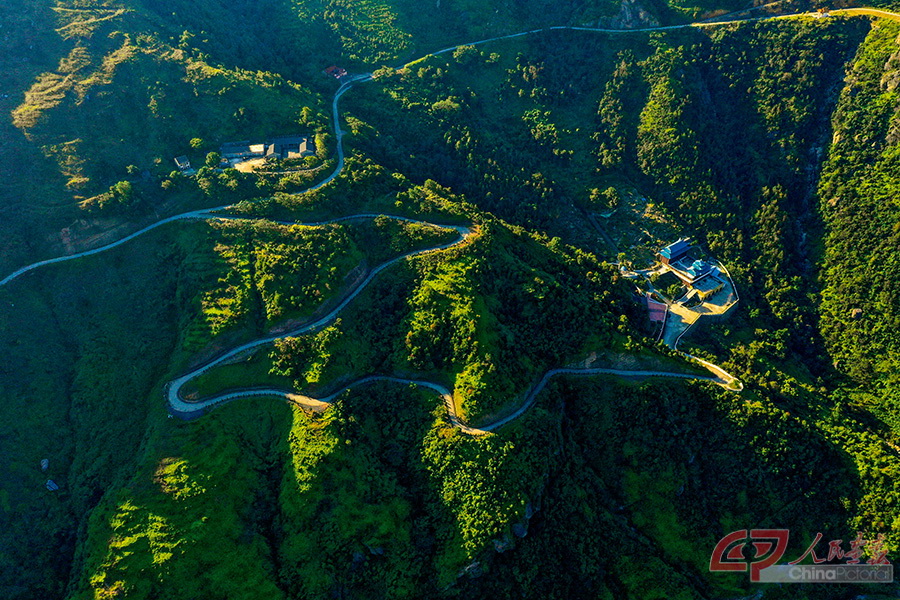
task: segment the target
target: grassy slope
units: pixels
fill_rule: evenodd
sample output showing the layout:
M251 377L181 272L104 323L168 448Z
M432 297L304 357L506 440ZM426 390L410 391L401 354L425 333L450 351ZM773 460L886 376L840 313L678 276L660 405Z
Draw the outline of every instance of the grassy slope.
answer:
M4 136L10 158L24 166L4 177L3 205L17 216L5 223L14 227L12 242L28 239L28 246L15 245L2 256L4 271L33 257L70 251L61 241L60 230L68 226L73 240L91 244L91 236L125 220L155 219L160 212L177 212L200 202L211 206L222 202L221 198L204 198L194 190L176 189L166 193L159 184L174 168L172 157L186 153L198 167L206 153L228 139L256 139L287 131L325 131L330 116L319 96L273 72L260 71L260 61L227 55L214 58L200 48L202 40L184 36L174 20L159 28L153 14L124 2L107 2L85 7L78 3L63 3L54 11L22 11L31 18L33 38L8 41L45 50L30 56L24 64L40 61L40 75L18 66L10 71L4 91L9 91L9 137ZM128 214L99 215L114 218L95 222L77 203L106 191L115 181L131 180L143 204ZM17 16L11 11L3 15L13 29ZM188 143L193 137L203 141L195 150ZM303 107L312 111L301 119Z
M894 115L898 97L896 89L899 50L895 40L898 27L892 23L883 23L879 29L873 31L854 63L834 119L834 139L820 189L822 209L827 225L825 244L825 286L822 303L823 331L836 366L860 383L870 385L881 383L886 399L896 393L897 345L900 317L895 300L898 293L897 261L898 225L896 163L898 139Z
M505 2L490 4L446 0L426 12L418 1L351 0L187 1L102 0L23 3L18 0L2 16L4 29L16 34L4 37L4 72L0 107L8 110L3 135L4 165L0 210L6 211L3 268L24 263L31 257L64 253L60 230L75 225L76 238L89 244L91 235L124 221L148 217L153 210L176 211L190 205L190 199L159 190L159 183L173 168L172 157L188 152L196 164L221 141L262 137L297 128L297 117L304 106L312 107L314 119L300 128L318 130L329 120L323 96L329 96L335 83L322 76L321 69L336 62L361 70L417 56L445 45L552 24L583 23L617 12L611 2ZM97 196L122 179L137 183L146 204L132 214L115 216L113 221L77 223L79 200ZM663 7L648 7L666 19L683 19L695 9L665 16ZM206 143L191 153L187 142L196 137Z
M550 471L538 449L554 448L547 440L516 437L541 434L541 429L517 428L484 442L469 442L438 425L428 429L433 418L425 401L409 418L420 424L397 439L422 440L426 454L417 480L397 482L409 474L391 463L408 464L414 457L411 440L390 451L398 455L376 458L388 442L378 432L397 424L361 401L318 422L278 407L256 409L236 404L204 422L180 427L166 420L158 408L147 414L143 399L157 397L172 347L178 348L175 324L198 311L189 301L217 287L211 280L189 286L162 266L171 255L168 241L147 240L144 252L109 255L111 267L120 271L61 269L59 275L35 275L55 297L46 293L0 294L0 302L25 303L22 312L4 316L3 331L17 361L4 366L4 398L11 456L20 447L35 455L17 457L2 495L11 513L31 515L5 533L9 540L32 538L49 554L74 547L77 531L63 523L82 513L109 487L101 509L93 514L88 537L77 538L86 561L83 577L76 573L78 593L89 597L88 588L115 591L129 585L133 597L200 592L201 589L232 596L238 571L278 598L277 580L291 594L324 594L342 588L364 596L375 581L403 582L397 589L413 595L434 579L448 583L524 510L525 499L535 497L535 474ZM746 105L722 100L734 100L736 92L722 92L714 68L693 68L680 61L678 41L698 42L698 39L676 37L658 50L645 47L638 58L655 57L641 67L655 103L640 111L644 127L630 146L636 155L621 169L634 177L645 177L673 207L680 207L684 226L727 233L709 239L710 245L732 258L747 256L749 261L760 250L737 241L744 232L751 240L754 232L747 225L760 209L759 186L782 183L797 190L797 173L814 138L795 135L814 130L822 120L806 108L840 74L841 52L853 47L848 37L839 37L829 60L823 57L811 68L791 62L792 53L807 51L816 56L816 36L843 34L839 24L793 28L790 24L750 29L761 42L749 58L734 70L726 60L710 63L731 74L736 88L744 77L761 80ZM634 559L649 545L673 573L695 572L708 549L701 543L687 545L671 531L682 531L687 535L703 530L708 514L722 514L717 499L700 519L672 498L684 469L676 455L649 466L655 455L643 448L623 447L622 455L614 457L621 468L600 483L585 480L574 461L557 469L566 474L550 481L560 501L548 506L559 522L567 521L559 508L577 499L586 506L585 519L598 531L611 522L624 531L628 528L615 513L584 499L584 491L611 488L614 498L635 499L635 490L653 487L651 500L629 509L632 522L648 538L608 568L613 574L602 580L612 595L626 592L642 598L659 591L654 584L639 580ZM743 450L738 446L733 459L710 471L733 473L738 496L746 473L743 460L747 451L758 454L758 479L774 473L782 478L761 492L769 498L762 511L771 510L783 525L783 519L804 523L802 513L794 510L818 499L813 489L782 515L783 486L811 488L806 478L816 478L786 457L800 447L812 457L821 450L831 456L829 464L841 465L850 476L856 477L843 459L833 456L806 430L808 413L794 419L775 403L786 403L792 410L821 402L821 391L801 372L799 383L779 371L778 336L771 332L785 323L776 321L753 340L761 350L752 372L770 371L752 381L759 406L731 407L739 434L749 438ZM503 308L491 305L491 294L471 294L464 256L456 261L435 260L418 287L403 287L412 277L375 289L378 308L390 299L401 316L408 300L424 315L397 326L407 326L409 332L437 317L453 316L453 306L464 305L463 312L497 320ZM877 439L863 435L853 421L844 422L839 414L820 416L820 427L830 441L851 449L862 479L864 504L855 517L833 508L837 491L813 514L839 535L847 526L841 521L854 517L856 525L881 528L890 508L878 507L886 489L862 459L875 449L884 451ZM532 306L554 298L544 292L554 284L536 270L545 247L505 226L486 227L492 238L481 242L486 275L474 283L484 286L519 272L537 276L541 281L520 281L509 289L533 294ZM714 150L740 128L760 132L751 136L743 162L771 151L789 166L777 178L736 189L723 182L741 161L732 159L707 179L696 176L711 165ZM19 556L13 543L3 545L10 548L2 567L22 597L60 597L67 576L65 561L14 574L15 565L34 557ZM670 161L679 170L667 171L654 165L666 165L649 124L669 123L686 134L674 150L690 157L698 150L701 167L692 171L683 161ZM37 473L37 458L54 451L53 469L60 468L66 493L62 504L41 490L42 477ZM283 568L273 577L278 552L294 560L319 541L307 533L310 527L321 527L322 567ZM666 410L689 412L672 423L689 431L702 416L692 414L677 396L689 389L692 397L705 395L683 385L666 394ZM180 565L210 559L204 548L221 546L235 560L212 563L201 579L183 571ZM379 527L409 513L424 516L425 533L404 531L388 537ZM730 49L748 42L739 36L730 43L727 33L690 50L705 56L731 56ZM646 400L660 393L656 387L639 391L640 408L630 421L650 421L649 436L662 418ZM497 112L510 123L504 125L526 140L535 134L521 121L525 106L512 102L512 115ZM700 116L705 106L735 106L735 112L715 117L731 127L703 127ZM117 411L120 431L101 439L94 434L110 405ZM747 304L778 319L763 282ZM348 197L336 199L346 207L354 204L353 195L366 190L364 183L349 176L340 184ZM436 94L422 109L427 120L449 105L433 107L461 85L453 81L446 96L438 85ZM406 336L367 339L371 356L384 357L385 349ZM280 497L283 513L283 545L273 533L271 505ZM418 554L435 561L412 574L396 558ZM32 401L26 422L45 420L46 427L22 427L14 417L23 401ZM387 391L372 394L376 406L401 401L410 396ZM798 77L798 86L780 96L765 84ZM722 529L751 520L756 509L737 510ZM583 562L584 580L597 580L598 555ZM143 274L129 278L120 289L112 281L137 262ZM361 543L383 543L395 551L384 559ZM31 322L59 328L39 338L29 329ZM523 425L537 425L554 419L541 411L529 416ZM565 250L551 248L550 272L558 270ZM751 176L769 164L761 158L738 172ZM503 348L488 332L477 334L485 348ZM611 401L605 392L586 391L581 394L603 404ZM674 176L694 188L667 190L665 185ZM28 373L48 373L37 382L41 389L28 389ZM306 210L304 198L272 210ZM785 425L775 446L762 433ZM528 164L541 162L547 147L521 159ZM592 432L576 434L575 443L590 448ZM576 99L571 105L586 114L592 98ZM415 172L414 181L429 175L441 180L443 173L421 169ZM497 258L509 258L502 273L488 271ZM730 358L737 363L747 354L740 342ZM879 469L895 469L891 458L879 455ZM702 472L691 480L700 490L709 486ZM523 448L526 463L516 467L514 448ZM142 439L147 438L135 467L129 463ZM416 507L423 491L436 506ZM721 216L724 206L743 222L735 223ZM537 212L508 213L525 223ZM778 99L797 111L772 111ZM779 151L760 141L767 135L781 144ZM566 167L554 168L552 179L565 179ZM348 319L348 327L358 327L367 314ZM680 580L671 586L684 592L685 586L704 586ZM365 325L385 337L380 320ZM176 305L171 290L188 286ZM511 365L533 374L538 364ZM358 505L373 502L378 508L360 513ZM610 428L608 415L601 414L597 426ZM374 414L363 418L363 425L353 425L356 414ZM515 69L515 60L507 54L504 68ZM586 133L575 148L589 147ZM454 188L476 185L462 178ZM672 524L672 530L658 527L657 520ZM656 455L665 456L668 447L663 442ZM481 383L493 381L483 373L476 378ZM543 86L516 84L530 91ZM802 193L793 198L799 212ZM149 280L142 278L148 271L159 275ZM696 199L714 201L696 207ZM487 144L500 157L503 149ZM674 556L687 563L671 565ZM523 266L510 257L518 252ZM364 480L371 486L349 485ZM600 79L590 89L601 90ZM716 431L716 424L701 430ZM257 498L256 504L248 504L248 498Z
M235 598L284 597L272 581L273 562L271 533L274 495L282 469L290 411L283 404L233 404L200 424L185 424L157 418L150 426L149 451L137 456L129 484L110 492L92 515L85 551L85 579L78 579L73 598L148 598L164 596L172 598L221 597Z
M665 560L668 554L671 561L671 556L679 556L696 546L684 547L678 539L669 532L654 527L654 519L660 515L666 515L665 519L675 522L696 517L677 516L678 509L671 505L671 500L663 500L669 493L676 489L671 481L673 476L670 472L671 466L662 465L656 482L660 488L660 494L661 498L648 506L642 506L634 509L634 521L640 528L645 529L647 535L654 540L654 544L658 545L658 550L663 553L661 560ZM441 310L435 311L430 319L424 319L424 322L434 321L434 314L448 314L453 315L454 311L452 307L459 302L453 300L454 296L458 299L465 298L465 294L459 297L460 292L466 290L472 283L466 284L465 269L459 270L457 266L464 267L462 263L454 267L452 261L447 267L438 267L435 271L436 278L433 286L426 283L419 286L423 308L428 306L427 296L445 297L450 303ZM349 510L354 504L352 498L355 493L352 487L348 487L345 482L353 480L342 475L340 465L342 460L336 455L330 460L338 460L338 464L331 464L335 472L334 476L326 475L324 471L315 477L319 478L324 477L320 485L325 489L342 490L334 493L343 494L331 502L337 502L336 507L345 507ZM355 342L362 338L369 343L360 348L356 342L356 356L366 347L377 348L393 344L392 340L401 339L410 339L406 336L400 335L388 335L392 328L389 323L384 322L384 318L377 321L367 322L363 330L373 331L379 335L371 339L358 335L345 335L346 339L351 339ZM382 285L373 287L371 292L380 299L378 304L382 308L389 305L404 304L403 295L409 299L411 292L405 290L406 286L402 285L403 277L399 281L386 278ZM319 580L322 575L320 569L308 573L302 570L298 572L292 572L287 577L289 588L299 594L303 590L308 591L318 590L323 591L328 589L329 581L334 581L329 579ZM613 586L617 585L632 590L637 594L642 585L632 572L633 567L628 565L626 558L623 563L615 566L616 574L613 579ZM647 487L647 483L643 478L647 478L647 474L643 468L629 475L627 469L619 493L627 500L637 487ZM335 373L341 373L346 372L347 363L345 358L342 365L340 355L341 351L339 345L336 351L320 349L316 359L326 363L324 368L320 365L313 367L322 381L327 381L329 377L322 377L321 373L328 373L328 362L333 356L337 356L337 364L342 366L336 369ZM772 410L769 400L762 396L760 408L760 413L752 416L742 417L738 420L745 434L749 434L749 423L754 422L763 422L765 413ZM787 447L786 445L784 451L773 453L771 447L762 453L761 469L777 468L772 465L773 461L781 460ZM348 312L347 319L351 331L360 324L364 322L362 316L355 316ZM318 443L309 440L297 448L305 448L304 453L312 452L311 448L317 447ZM299 551L295 548L309 548L310 541L305 537L306 541L299 541L293 542L301 546L290 546L292 552ZM385 357L383 351L372 354L370 349L368 360L383 361ZM326 523L332 523L337 524L342 523L339 509L331 518L326 519ZM778 490L773 490L769 493L771 502L776 505L780 502ZM398 506L389 505L384 508L391 514L397 514L396 511L403 511L408 509ZM794 480L788 477L785 484L789 487L796 486L809 487L805 484ZM737 522L748 517L739 509L732 519L732 522ZM812 448L818 448L818 442L798 441L793 445L797 447L812 443ZM785 418L785 414L776 408L773 417L776 421ZM646 465L646 460L634 457L632 465ZM391 538L391 544L401 543L405 536L398 534L396 538ZM322 490L317 485L310 488L309 493L321 494ZM458 555L456 565L463 556L472 557L472 552L475 547L470 548L466 555ZM390 290L400 291L401 297L396 299L391 294ZM689 561L694 561L699 564L700 558L696 555L690 555ZM690 531L691 524L678 525L686 532ZM492 263L497 261L499 254L493 254L488 262ZM838 513L837 521L848 517L844 514ZM813 497L804 497L803 502L812 502ZM757 437L754 443L758 445L765 443ZM648 421L656 423L657 419L648 417L644 414ZM411 323L414 333L416 320L414 316ZM482 382L491 381L488 377L480 376ZM360 463L358 458L347 462L354 464ZM359 178L353 177L355 184L360 186ZM325 540L329 542L335 538L326 535ZM818 512L816 518L823 518L824 513ZM426 348L429 346L422 344L413 344L419 347ZM466 327L457 327L450 330L464 330ZM358 525L363 526L367 522L364 518ZM488 227L488 231L493 231L494 236L500 234ZM353 564L352 552L351 551L349 562ZM504 269L506 275L510 274L510 269ZM835 501L833 497L827 501L833 504ZM348 560L347 554L343 554L344 561ZM797 431L798 425L794 423L794 431ZM390 570L391 566L383 565L381 566ZM498 243L500 248L504 245L498 241L493 243ZM787 436L776 436L782 439L787 439ZM687 417L686 421L691 423L692 419ZM397 326L403 325L402 321L398 322ZM365 298L361 305L366 306ZM476 528L473 533L477 533L480 529ZM796 465L789 468L796 470ZM342 539L338 533L337 540ZM389 315L396 311L388 311ZM816 525L810 524L809 529ZM490 340L485 340L485 343L490 343ZM303 210L309 209L304 205ZM647 588L643 592L650 592ZM796 506L793 502L790 507ZM667 484L671 489L665 488ZM334 444L333 440L328 444ZM662 450L660 454L666 454ZM304 476L306 482L308 476ZM379 489L376 485L373 489ZM349 568L345 562L345 568ZM798 428L802 431L802 426ZM454 464L451 460L449 464ZM334 454L335 450L330 451ZM780 469L785 467L776 467ZM304 518L310 518L310 515ZM781 512L780 508L777 512Z
M3 454L10 457L0 486L3 514L20 516L4 530L3 585L9 597L61 597L73 558L83 556L84 519L102 498L111 503L121 499L116 490L132 476L142 443L150 444L151 454L162 451L149 441L159 423L166 423L159 382L169 373L220 344L236 342L261 333L262 327L306 314L339 290L343 276L363 258L362 246L377 260L403 251L410 242L430 244L429 235L441 240L444 233L399 227L391 222L380 225L353 225L323 229L181 225L149 234L138 253L128 246L102 256L38 272L2 290L4 310L1 326L4 356L17 357L4 365L2 378ZM53 495L42 486L48 476L59 483L62 491ZM40 472L39 460L48 457L52 466L46 474ZM295 287L295 279L317 283L314 288ZM228 258L244 259L244 268L234 269Z
M714 252L728 259L739 279L743 302L738 316L716 332L726 334L714 346L732 361L731 366L763 394L765 403L781 403L802 414L800 427L810 426L847 456L837 462L859 482L860 505L845 517L851 527L887 533L892 545L897 536L887 516L893 487L864 463L870 454L885 473L897 468L887 444L869 431L865 413L846 419L831 394L837 375L822 363L813 307L803 297L817 291L810 274L817 250L802 238L816 232L818 225L811 215L810 187L805 168L821 143L841 84L843 62L852 57L866 27L860 21L809 22L748 25L717 31L707 40L693 32L657 40L641 64L648 101L641 109L637 135L627 129L621 168L663 199L681 224L707 242ZM488 61L471 87L452 84L453 61L442 57L419 64L407 74L387 80L381 99L353 106L365 122L392 122L390 141L361 140L420 177L439 176L510 219L529 221L520 206L541 206L526 195L512 196L519 202L508 208L484 194L474 194L488 165L497 162L496 172L510 173L507 165L529 160L529 150L498 148L493 139L526 139L515 116L523 108L508 102L490 108L490 126L468 127L468 116L486 109L480 98L497 96L503 85L484 85L499 70ZM888 88L880 101L863 97L859 102L865 109L893 111L891 75L883 79L879 68L894 50L883 47L893 32L875 34L871 45L883 44L878 59L863 58L858 69ZM404 150L390 151L403 138L392 102L417 118L417 130L442 132L431 140L409 139L416 161L406 161ZM866 356L884 359L882 331L890 329L890 318L871 329L864 318L858 331L880 336L874 346L860 348ZM874 220L870 225L886 232L868 239L886 252L890 245L889 220ZM854 294L871 293L874 302L889 302L890 292L881 286L854 288ZM523 76L517 87L540 99L540 85ZM537 75L552 92L560 82L549 69ZM550 179L550 188L565 189L566 182ZM891 203L874 198L881 211L889 211ZM525 41L517 49L531 49L540 42ZM425 160L425 147L442 149ZM544 160L541 171L551 172L553 162ZM519 62L537 64L526 52ZM544 100L542 109L553 109L553 102ZM861 205L851 203L848 208L856 214ZM884 271L889 270L890 256L885 255ZM736 148L732 141L739 137L745 143ZM502 189L493 178L491 191ZM890 413L888 404L875 414ZM886 170L892 154L884 153ZM616 125L603 121L600 129ZM516 160L503 160L511 152Z
M0 164L0 253L4 264L25 264L36 254L43 242L46 220L52 213L48 211L40 215L31 215L26 212L29 206L45 207L52 196L58 194L65 182L60 175L39 166L44 160L39 147L29 144L21 132L12 125L11 113L20 103L24 92L39 74L56 67L60 55L66 52L64 43L50 28L37 25L52 21L51 2L33 2L26 0L12 0L0 19L4 27L3 51L0 55L0 103L0 111L4 115L0 122L0 150L5 158Z

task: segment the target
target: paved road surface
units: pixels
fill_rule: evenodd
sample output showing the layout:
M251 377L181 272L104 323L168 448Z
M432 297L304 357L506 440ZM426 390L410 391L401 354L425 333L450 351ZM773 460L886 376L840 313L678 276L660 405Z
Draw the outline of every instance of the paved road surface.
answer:
M166 395L172 414L189 416L204 408L230 400L247 396L249 392L243 391L223 394L198 402L190 402L183 399L181 393L183 386L216 366L220 365L241 354L271 343L277 340L318 331L333 322L341 311L353 300L386 268L411 256L444 250L460 244L471 235L470 229L462 226L438 225L403 217L373 214L360 214L314 223L298 223L310 226L319 226L352 220L373 218L383 216L400 221L430 225L437 228L454 229L459 236L449 243L430 248L409 252L386 262L373 269L360 284L331 311L323 317L284 333L255 340L237 347L169 383L166 388ZM257 390L251 395L260 395ZM284 397L287 392L279 392Z
M167 391L170 413L181 418L189 419L201 416L211 407L234 400L252 398L281 398L302 406L314 408L332 403L347 390L377 381L385 381L428 388L441 395L451 423L465 433L472 435L485 435L519 418L533 406L539 394L554 376L561 375L588 376L605 374L626 377L663 377L710 381L724 386L726 382L721 379L690 374L656 371L625 370L602 368L560 368L548 371L526 395L526 400L511 414L479 427L472 427L463 422L457 413L451 390L440 384L425 380L379 375L366 376L342 387L337 391L327 396L316 398L277 389L256 389L227 392L199 402L182 401L172 389L171 384Z

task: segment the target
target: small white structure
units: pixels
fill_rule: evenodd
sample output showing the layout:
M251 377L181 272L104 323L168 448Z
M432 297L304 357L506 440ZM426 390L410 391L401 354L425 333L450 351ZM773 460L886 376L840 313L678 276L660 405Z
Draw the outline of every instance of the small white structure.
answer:
M187 156L181 156L173 158L177 167L181 172L185 172L191 170L191 166Z

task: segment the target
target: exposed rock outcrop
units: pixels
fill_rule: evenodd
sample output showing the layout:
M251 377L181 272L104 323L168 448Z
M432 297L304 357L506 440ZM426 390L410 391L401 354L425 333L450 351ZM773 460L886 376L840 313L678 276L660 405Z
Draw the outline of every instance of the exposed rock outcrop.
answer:
M609 26L618 29L632 29L656 26L660 24L658 19L642 6L638 0L622 0L618 14L609 21Z

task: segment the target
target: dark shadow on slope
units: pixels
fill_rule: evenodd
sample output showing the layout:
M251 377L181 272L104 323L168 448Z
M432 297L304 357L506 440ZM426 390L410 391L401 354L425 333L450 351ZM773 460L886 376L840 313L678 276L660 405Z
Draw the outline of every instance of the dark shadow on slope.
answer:
M596 377L589 379L565 378L542 394L541 406L562 410L563 465L552 473L539 510L515 550L494 557L491 573L463 588L479 597L567 598L610 597L622 598L731 597L747 591L747 575L709 574L707 567L715 544L723 534L747 527L791 528L791 544L785 561L798 557L820 530L827 540L851 537L844 499L852 506L859 498L859 477L852 458L774 407L746 405L741 397L698 384L652 383L630 385L619 380ZM846 598L850 589L792 587L793 598Z

